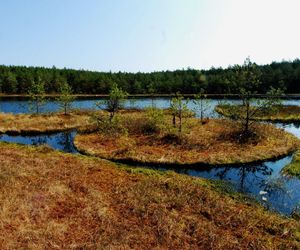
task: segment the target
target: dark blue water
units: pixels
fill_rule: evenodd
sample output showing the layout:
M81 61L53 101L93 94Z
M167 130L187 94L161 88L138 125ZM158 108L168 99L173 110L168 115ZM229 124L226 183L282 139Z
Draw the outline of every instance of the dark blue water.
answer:
M48 145L53 148L57 150L59 150L70 153L77 153L77 151L74 146L73 143L76 132L75 131L72 131L68 132L64 132L47 135L39 135L33 136L35 135L25 136L13 136L4 134L0 135L0 141L15 143L31 145Z
M208 168L199 170L186 168L182 169L171 169L178 173L214 180L222 180L230 183L235 190L250 195L256 199L269 209L286 215L290 215L294 211L300 206L300 181L296 178L292 178L284 176L281 173L282 168L291 162L292 156L289 156L276 161L271 161L256 165L251 166L229 167L222 167ZM161 167L160 170L170 170L170 168L165 168Z
M288 156L280 160L267 162L253 166L225 167L193 169L189 168L171 169L179 173L188 175L201 177L214 180L221 180L229 182L237 191L251 195L269 209L287 215L289 215L300 206L300 180L296 178L292 178L281 175L282 168L291 162L292 156ZM47 144L55 149L67 152L76 153L76 149L74 148L73 141L76 132L65 132L49 135L27 136L16 136L0 135L0 141L37 145ZM0 107L2 112L19 113L27 113L30 111L28 101L24 100L0 100ZM144 108L152 105L152 99L143 99L127 100L126 107ZM88 100L78 100L73 103L73 108L95 109L95 103L101 99ZM287 131L292 133L300 138L300 129L298 124L277 124L277 126L283 128ZM166 98L158 98L154 100L155 106L161 108L165 108L169 107L170 100ZM56 112L60 107L53 101L46 104L43 112ZM210 116L217 116L213 111L214 107L221 101L218 100L211 100L211 106L207 114ZM285 100L283 104L292 105L300 105L300 100ZM193 109L196 106L190 101L189 108ZM171 168L162 168L156 167L154 169L167 170ZM231 102L238 102L236 99Z
M17 114L18 113L30 113L34 112L27 98L10 98L0 97L0 112L11 113ZM97 109L96 103L105 99L103 98L97 98L93 99L89 98L90 99L81 99L75 100L72 104L72 108L77 109ZM152 98L133 98L126 100L125 105L126 108L142 108L151 107L152 103ZM60 110L58 103L52 98L48 100L46 104L42 107L41 112L56 112ZM225 101L224 100L214 99L209 99L209 105L206 112L205 112L207 116L211 117L216 115L214 111L215 106ZM163 108L168 108L170 105L170 98L154 98L153 102L156 107ZM300 106L300 100L286 99L282 101L284 105L296 105ZM189 109L193 110L197 113L196 105L190 99L187 105ZM227 99L226 102L233 103L238 103L241 101L232 99ZM103 107L105 105L100 105Z

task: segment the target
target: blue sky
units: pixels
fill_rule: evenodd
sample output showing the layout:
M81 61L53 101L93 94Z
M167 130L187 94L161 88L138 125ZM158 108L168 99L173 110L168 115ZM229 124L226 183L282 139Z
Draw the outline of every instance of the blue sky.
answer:
M49 67L70 68L103 71L128 71L132 72L143 71L147 72L151 71L180 69L190 67L199 69L237 64L241 64L246 57L250 56L252 60L261 64L284 59L289 60L300 57L300 34L299 30L300 18L299 12L300 0L25 0L0 0L0 64L11 65L44 66Z

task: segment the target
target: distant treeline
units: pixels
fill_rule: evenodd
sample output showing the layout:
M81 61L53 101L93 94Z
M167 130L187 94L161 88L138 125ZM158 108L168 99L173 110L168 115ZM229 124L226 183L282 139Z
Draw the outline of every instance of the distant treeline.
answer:
M121 72L115 73L110 72L106 73L81 70L64 69L36 67L14 66L0 66L0 93L13 94L26 94L32 82L42 80L45 84L45 89L48 94L57 93L60 83L65 81L72 87L74 94L108 94L111 84L116 83L124 90L131 94L166 94L178 92L185 94L197 93L203 88L207 94L234 94L239 92L238 81L236 75L235 66L229 67L225 69L219 68L212 68L209 70L198 70L192 69L146 73L125 73ZM287 93L300 93L300 59L291 61L274 62L268 65L257 66L260 73L260 83L256 91L262 94L267 92L271 86L275 88L281 88Z

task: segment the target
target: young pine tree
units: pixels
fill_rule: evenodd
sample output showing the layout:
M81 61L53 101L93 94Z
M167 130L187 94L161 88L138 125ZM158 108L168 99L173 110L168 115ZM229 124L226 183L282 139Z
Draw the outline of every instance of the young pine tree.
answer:
M45 85L43 81L39 78L37 80L33 80L31 83L31 85L29 88L28 92L30 99L30 106L31 110L37 114L39 114L41 111L46 102L45 93Z
M182 121L184 114L188 113L188 111L189 111L187 106L188 102L188 100L184 100L184 98L181 94L177 93L175 97L171 99L170 110L171 108L171 113L173 117L173 126L176 127L176 117L180 118L179 119L179 125L178 130L180 134L182 131Z
M205 121L206 116L208 111L210 107L210 102L207 98L206 94L204 93L204 89L201 89L199 93L194 96L193 102L195 105L195 109L196 113L198 110L200 117L200 123L203 124L206 122L207 122L207 120Z
M72 94L73 94L73 91L70 85L65 81L62 82L61 81L58 87L59 97L56 99L60 106L64 111L64 113L66 116L69 112L72 106L72 102L73 102L75 98Z
M117 84L113 84L110 90L108 99L106 101L105 99L105 104L106 108L110 113L110 120L112 120L114 116L118 111L119 109L123 107L125 101L128 95L128 93L119 88Z

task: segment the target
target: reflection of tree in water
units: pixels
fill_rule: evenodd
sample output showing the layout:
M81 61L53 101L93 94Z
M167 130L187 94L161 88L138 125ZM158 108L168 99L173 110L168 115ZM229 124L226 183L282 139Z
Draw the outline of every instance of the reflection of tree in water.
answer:
M269 201L270 198L274 199L275 199L277 204L281 204L284 208L286 199L291 199L291 196L285 184L286 182L286 180L284 176L282 176L275 178L271 178L265 181L260 187L260 188L267 193L264 195L269 197L269 199L266 200L265 203L268 208L270 208L273 206L272 205Z
M296 128L299 129L300 127L300 122L294 122L289 124L292 125Z
M36 136L31 139L32 146L33 145L42 145L47 143L47 140L48 136L42 135L40 136Z
M234 179L237 183L237 189L243 192L248 192L247 187L251 187L255 181L255 183L260 183L262 183L261 184L265 182L265 177L262 176L269 176L271 175L273 170L266 165L264 164L260 164L262 165L253 166L249 166L245 165L237 168L229 167L231 166L220 168L215 175L215 176L219 177L217 178L221 180L231 179L226 177L229 175L234 171L237 172L238 179Z
M76 152L76 151L73 144L74 132L64 132L57 135L57 144L61 146L61 150L65 151L66 152Z
M230 176L234 170L238 178L234 178L236 185L237 190L246 193L251 193L256 192L255 187L256 187L263 192L260 197L260 199L264 198L263 202L269 209L274 206L274 202L279 205L284 207L287 199L292 199L285 184L286 180L284 176L274 177L270 177L274 171L265 164L262 164L257 166L242 166L238 168L226 167L219 169L215 175L221 180L230 180ZM254 193L255 195L259 195L259 193Z

